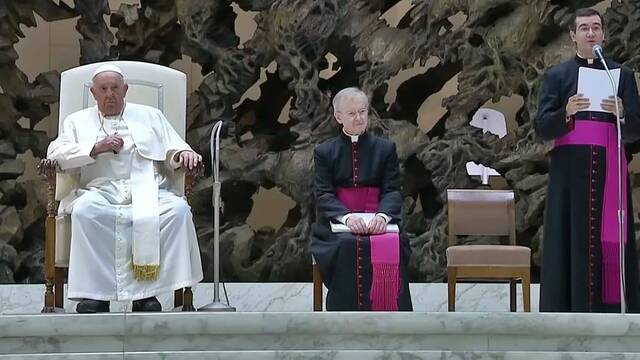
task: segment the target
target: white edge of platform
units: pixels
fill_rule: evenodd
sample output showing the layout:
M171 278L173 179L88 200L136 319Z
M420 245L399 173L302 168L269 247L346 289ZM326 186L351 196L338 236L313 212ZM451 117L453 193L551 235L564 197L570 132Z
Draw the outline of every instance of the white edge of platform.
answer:
M469 351L465 352L449 351L232 351L177 351L173 352L155 352L95 353L75 353L24 355L0 355L1 360L59 360L63 359L80 360L198 360L265 360L288 359L313 360L327 359L336 360L357 360L366 359L377 360L400 359L429 360L459 360L463 359L486 360L569 360L577 359L588 360L616 359L621 360L640 360L640 354L636 353L566 352L487 352Z

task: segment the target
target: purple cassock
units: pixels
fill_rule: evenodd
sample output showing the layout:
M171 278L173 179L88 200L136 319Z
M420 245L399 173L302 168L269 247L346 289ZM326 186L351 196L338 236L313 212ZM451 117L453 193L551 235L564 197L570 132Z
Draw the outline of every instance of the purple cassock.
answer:
M323 281L328 289L327 300L327 310L353 311L358 310L391 311L400 310L411 311L412 307L408 284L407 269L410 252L408 241L399 233L390 233L368 236L356 235L349 233L332 233L329 223L338 221L346 214L356 212L383 213L391 218L390 223L400 223L402 197L400 191L399 165L394 143L366 133L358 137L352 137L342 134L317 146L314 153L315 169L314 191L316 196L317 218L312 228L311 251L322 273Z
M580 111L567 120L566 107L569 98L577 93L578 67L603 68L601 64L576 57L571 60L553 67L545 73L539 95L539 104L535 124L538 137L545 140L554 140L554 146L550 153L549 175L544 222L542 267L541 268L540 311L611 312L620 311L620 286L618 224L618 182L616 116L603 111ZM625 212L625 244L626 302L631 313L640 311L639 281L633 221L631 199L627 178L627 155L623 155L622 165L623 205ZM640 106L635 78L630 68L621 67L618 95L623 100L625 123L622 129L625 143L640 139ZM620 64L607 60L609 68L620 68Z

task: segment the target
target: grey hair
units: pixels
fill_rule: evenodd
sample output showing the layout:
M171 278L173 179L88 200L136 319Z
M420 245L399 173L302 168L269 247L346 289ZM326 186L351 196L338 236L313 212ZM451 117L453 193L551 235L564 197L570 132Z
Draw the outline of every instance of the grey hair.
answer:
M352 98L357 97L363 98L366 102L367 106L369 105L369 100L367 95L363 91L356 87L349 87L341 90L334 96L332 104L334 109L334 112L338 111L339 107L348 99Z

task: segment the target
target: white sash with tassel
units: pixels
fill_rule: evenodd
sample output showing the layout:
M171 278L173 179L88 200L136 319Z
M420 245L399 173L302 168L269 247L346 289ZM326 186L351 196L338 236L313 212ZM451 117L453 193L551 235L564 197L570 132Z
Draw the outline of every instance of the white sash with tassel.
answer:
M159 244L160 230L159 219L158 186L156 182L154 171L154 162L141 156L136 148L134 150L131 171L131 186L133 229L133 260L132 265L134 278L138 280L156 280L159 274L160 258L160 248Z

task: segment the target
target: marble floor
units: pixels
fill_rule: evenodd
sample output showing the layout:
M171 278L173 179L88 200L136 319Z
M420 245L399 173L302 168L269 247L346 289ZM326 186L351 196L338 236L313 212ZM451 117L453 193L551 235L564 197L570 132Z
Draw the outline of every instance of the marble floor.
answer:
M230 283L225 285L230 304L241 312L305 312L312 311L312 283ZM456 310L460 312L472 311L509 312L508 284L462 283L457 286L456 301ZM0 314L21 314L38 313L42 309L44 285L0 285ZM421 312L446 312L448 308L447 303L447 285L443 283L415 283L410 285L414 311ZM213 295L213 286L209 283L201 283L194 290L194 306L200 307L211 302ZM532 312L538 312L539 284L532 284L531 293L531 304ZM171 311L173 306L173 294L166 293L159 296L164 311ZM111 305L111 312L130 312L131 302L116 302ZM65 299L65 308L66 312L75 312L75 302ZM522 311L522 288L518 285L517 303L518 311ZM222 300L225 300L223 289L221 285L220 290Z

